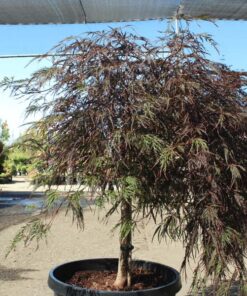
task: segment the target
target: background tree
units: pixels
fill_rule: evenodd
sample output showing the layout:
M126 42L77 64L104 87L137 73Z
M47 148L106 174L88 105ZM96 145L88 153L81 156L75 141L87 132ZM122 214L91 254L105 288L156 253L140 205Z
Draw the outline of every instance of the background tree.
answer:
M10 133L7 121L2 122L0 119L0 141L4 143L5 143L9 140L10 134Z
M3 173L4 171L4 169L3 164L6 158L6 144L9 139L10 135L9 128L7 122L7 121L2 122L1 118L0 121L0 173Z
M65 178L64 175L57 176L57 178L53 178L51 161L52 161L50 154L51 154L52 147L47 133L48 127L47 125L46 129L43 125L44 130L32 128L32 127L28 128L22 137L17 141L16 145L29 159L27 169L32 182L34 184L37 186L48 185L57 185L64 181Z
M131 235L141 218L153 219L157 224L156 234L160 237L169 237L182 240L185 247L185 256L181 267L186 268L188 260L199 254L199 263L195 272L194 287L201 287L211 278L216 287L222 279L241 279L243 284L246 274L244 259L246 252L246 228L247 224L246 187L247 168L246 151L247 146L246 103L246 73L234 71L225 65L209 61L204 45L206 40L215 45L208 35L194 35L187 30L178 33L170 32L163 35L155 46L146 39L114 29L109 32L90 33L87 38L63 43L56 47L57 56L53 58L53 66L34 73L30 79L15 82L13 88L15 95L25 95L30 97L29 113L43 111L43 118L32 126L49 137L51 176L55 178L66 171L68 166L81 174L90 187L98 189L97 205L109 202L112 206L106 216L110 216L116 209L121 212L119 223L120 231L120 251L119 268L115 286L120 289L130 284L131 274L130 266L131 256ZM79 201L83 191L82 187L78 192L69 194L67 198L69 206L78 220L83 226L83 214ZM30 224L20 232L25 238L30 228ZM56 200L53 194L49 201ZM108 189L108 183L114 184Z
M5 160L3 164L4 171L9 174L14 175L26 175L31 171L32 167L32 157L29 150L24 148L22 144L23 143L16 142L10 147L9 148L7 153L6 154Z
M0 154L1 154L3 150L3 146L4 147L2 142L0 140Z

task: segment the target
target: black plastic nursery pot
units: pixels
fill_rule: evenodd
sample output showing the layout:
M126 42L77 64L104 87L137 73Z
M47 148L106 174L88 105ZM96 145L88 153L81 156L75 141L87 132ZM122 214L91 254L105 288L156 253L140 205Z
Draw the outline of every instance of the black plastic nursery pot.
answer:
M66 283L72 276L77 271L109 270L113 271L117 270L118 259L114 258L101 258L99 259L92 259L69 262L58 266L51 270L49 274L48 283L49 287L53 290L55 296L174 296L181 288L181 282L179 273L175 269L158 263L140 260L134 260L132 264L133 267L142 269L152 271L164 278L164 285L159 286L154 288L134 291L109 291L93 290L79 287L72 285Z

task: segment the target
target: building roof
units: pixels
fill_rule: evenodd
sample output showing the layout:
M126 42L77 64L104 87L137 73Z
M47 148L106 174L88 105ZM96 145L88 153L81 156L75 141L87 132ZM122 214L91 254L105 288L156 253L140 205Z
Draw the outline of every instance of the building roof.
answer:
M116 22L123 21L142 20L155 19L172 18L178 14L188 18L226 19L247 20L247 0L0 0L0 24L47 24L51 23L56 24L85 23Z

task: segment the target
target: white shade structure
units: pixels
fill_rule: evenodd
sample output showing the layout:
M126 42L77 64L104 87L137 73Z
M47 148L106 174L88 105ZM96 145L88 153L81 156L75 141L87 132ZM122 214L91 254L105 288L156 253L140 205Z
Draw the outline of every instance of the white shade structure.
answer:
M0 0L0 24L50 24L96 23L155 19L172 18L178 14L188 18L226 19L240 19L247 20L247 0Z

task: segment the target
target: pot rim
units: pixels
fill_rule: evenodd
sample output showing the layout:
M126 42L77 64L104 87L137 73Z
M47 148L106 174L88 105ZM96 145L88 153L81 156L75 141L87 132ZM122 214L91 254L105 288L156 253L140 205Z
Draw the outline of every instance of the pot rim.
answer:
M60 280L55 277L54 272L58 269L67 264L71 264L85 261L89 262L90 261L95 261L100 260L98 261L109 260L113 260L115 261L119 259L117 258L111 258L105 257L107 258L94 258L69 261L59 265L51 269L49 273L49 278L53 279L52 280L58 284L62 284L64 288L68 288L71 289L71 288L78 291L96 291L101 293L102 294L106 293L108 294L121 293L126 294L126 295L130 293L145 292L155 291L159 290L163 288L167 288L171 287L177 283L178 282L179 282L177 291L179 291L181 287L180 276L179 272L175 269L171 267L161 263L145 260L132 260L132 262L144 263L155 264L160 266L166 268L174 273L175 277L175 279L168 283L157 287L146 289L127 291L121 291L123 290L117 291L113 291L99 290L84 288L74 285L68 284Z

